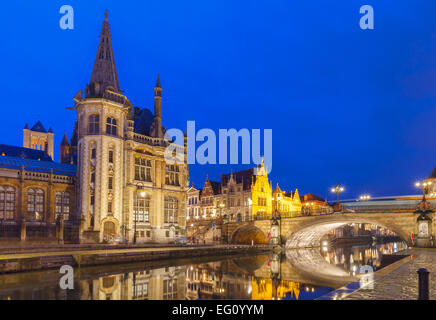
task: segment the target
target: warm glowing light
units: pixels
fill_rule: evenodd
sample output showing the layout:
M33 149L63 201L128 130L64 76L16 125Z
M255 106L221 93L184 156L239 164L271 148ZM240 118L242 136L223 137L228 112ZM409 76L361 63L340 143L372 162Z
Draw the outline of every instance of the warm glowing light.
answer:
M146 195L145 191L141 191L140 195L141 197L145 197Z

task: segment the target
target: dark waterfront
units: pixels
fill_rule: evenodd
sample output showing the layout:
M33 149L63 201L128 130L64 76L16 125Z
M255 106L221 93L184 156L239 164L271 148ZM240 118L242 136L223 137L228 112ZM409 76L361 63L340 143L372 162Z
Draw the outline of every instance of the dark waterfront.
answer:
M149 266L139 264L119 265L79 269L75 270L74 290L62 290L59 286L59 280L62 275L55 270L21 274L0 275L0 300L15 300L19 299L34 300L46 299L73 300L123 300L230 299L265 300L283 299L288 300L312 300L355 280L362 266L371 266L375 271L383 267L383 254L388 255L406 249L405 243L394 242L385 244L369 245L344 245L312 249L290 250L280 255L201 259L190 263L186 260L162 261L159 265Z

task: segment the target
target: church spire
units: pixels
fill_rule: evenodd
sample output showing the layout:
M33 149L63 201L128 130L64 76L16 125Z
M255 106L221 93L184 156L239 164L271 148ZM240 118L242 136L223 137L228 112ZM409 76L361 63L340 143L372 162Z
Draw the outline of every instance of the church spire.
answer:
M86 93L88 97L96 97L101 96L107 88L109 88L117 93L121 93L115 62L112 46L110 28L108 20L108 14L106 9L103 25L100 35L100 40L95 60L89 85Z

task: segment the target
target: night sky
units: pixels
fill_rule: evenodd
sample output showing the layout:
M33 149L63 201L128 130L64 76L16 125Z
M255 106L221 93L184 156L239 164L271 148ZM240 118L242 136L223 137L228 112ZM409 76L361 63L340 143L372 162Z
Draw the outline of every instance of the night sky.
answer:
M1 144L22 145L22 129L27 121L32 126L39 118L46 127L52 126L55 133L56 160L59 160L59 145L65 129L71 136L76 114L65 107L73 107L73 96L89 82L105 10L108 8L115 56L121 86L133 105L153 109L153 88L159 72L163 89L163 123L168 128L185 128L187 120L196 120L197 128L226 129L273 129L273 166L270 179L286 190L298 188L302 194L313 193L333 199L328 190L339 181L347 188L343 198L354 198L364 193L379 196L419 193L413 186L415 180L427 177L436 164L436 61L436 1L389 1L371 0L324 1L237 1L233 0L183 1L26 1L3 4L0 13L1 46L0 55L2 75L0 80L2 109ZM231 166L196 166L190 166L190 176L197 186L202 186L208 171L212 180L218 180L220 174L230 172ZM75 13L75 30L61 30L59 26L59 8L66 3L74 7ZM375 12L375 30L359 29L360 5L372 4ZM233 166L234 171L248 166Z

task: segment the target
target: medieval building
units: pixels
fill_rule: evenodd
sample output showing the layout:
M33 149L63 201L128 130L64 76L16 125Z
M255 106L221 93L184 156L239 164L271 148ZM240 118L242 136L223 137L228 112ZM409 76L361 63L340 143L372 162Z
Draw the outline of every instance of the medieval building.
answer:
M74 110L77 115L71 140L64 134L60 148L61 163L53 163L53 133L51 129L46 131L40 121L30 129L27 124L23 132L23 148L16 150L9 146L3 146L3 154L0 164L2 174L0 178L0 196L3 200L4 210L0 215L21 224L22 219L28 223L42 221L53 224L59 211L68 203L69 215L62 215L62 223L68 221L77 228L77 241L81 243L94 243L111 242L115 240L142 243L172 243L177 236L185 234L186 212L186 193L188 186L188 167L186 163L186 144L178 147L185 158L183 163L167 164L163 155L169 143L164 137L166 130L162 123L162 105L163 91L158 74L154 92L154 113L146 108L134 107L121 89L116 67L107 13L103 23L91 78L84 91L80 90L74 97ZM62 197L58 196L58 192L64 192ZM24 152L27 156L19 157Z

